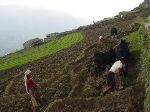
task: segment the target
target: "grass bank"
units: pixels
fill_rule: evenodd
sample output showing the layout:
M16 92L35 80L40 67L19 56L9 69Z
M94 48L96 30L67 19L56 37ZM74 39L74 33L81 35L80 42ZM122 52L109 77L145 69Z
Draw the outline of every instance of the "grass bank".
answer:
M135 23L140 25L139 29L137 30L139 31L136 31L124 37L125 40L129 43L130 55L129 63L130 63L129 67L128 76L127 78L123 78L124 83L126 88L127 87L137 84L135 83L137 83L136 79L137 81L138 74L140 70L141 66L140 63L141 53L143 49L143 38L140 33L144 26L141 25L144 23L145 18L137 17L138 18L134 19L132 24L136 24ZM136 25L135 27L137 27Z
M134 32L124 38L130 43L129 46L131 54L131 58L130 60L134 65L136 69L135 70L134 74L129 74L129 77L125 80L125 84L126 86L130 86L136 83L141 83L145 85L146 92L144 105L145 111L146 112L150 112L150 82L149 84L150 78L150 49L146 46L148 46L150 40L146 32L145 25L144 27L144 22L149 22L144 18L139 18L133 21L140 24L142 24L141 25L138 31Z
M143 27L145 26L142 26L143 28L141 28L140 33L140 35L143 41L142 44L143 42L143 46L142 46L143 48L141 52L140 60L141 62L141 67L138 79L138 81L142 82L145 86L145 92L146 90L145 99L144 105L145 107L145 112L150 112L150 48L146 46L149 46L150 39L149 37L150 35L148 36L145 28Z

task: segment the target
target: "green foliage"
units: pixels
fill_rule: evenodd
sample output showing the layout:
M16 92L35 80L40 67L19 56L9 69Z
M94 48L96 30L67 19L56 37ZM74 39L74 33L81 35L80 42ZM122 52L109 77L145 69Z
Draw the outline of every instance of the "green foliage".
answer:
M123 84L125 88L129 87L136 84L136 75L134 74L127 74L130 76L126 77L123 77L122 81L123 79Z
M134 32L129 35L125 37L126 41L129 43L129 47L131 54L130 58L131 64L132 62L135 66L134 68L136 68L134 71L133 68L131 68L129 68L133 70L130 70L128 75L130 75L126 78L123 78L124 86L127 87L128 87L135 84L136 82L136 78L137 80L138 75L137 75L140 70L140 66L141 68L140 63L141 55L140 55L144 48L144 47L143 43L144 45L143 36L141 35L145 35L145 29L143 25L141 25L144 21L144 19L142 18L137 17L134 21L135 23L132 23L134 24L136 23L138 26L138 28L140 24L140 27L138 31Z
M146 112L150 111L150 104L149 106L150 102L150 83L149 85L150 77L150 50L145 47L147 45L145 45L147 42L148 41L146 37L145 39L146 31L145 33L145 29L142 29L140 33L142 38L143 38L144 43L143 45L143 49L141 53L141 68L140 75L138 79L140 81L143 83L144 83L146 90L145 106L145 110Z
M76 43L82 40L83 38L82 34L80 33L72 33L74 34L70 34L60 38L61 39L56 39L51 41L48 43L44 44L40 46L34 47L27 50L22 50L0 58L0 70L2 70L10 68L14 66L15 66L27 63L41 58L45 56L48 56L57 52L63 49L67 48Z
M145 106L145 110L146 110L150 111L150 104L149 106L150 102L150 83L149 85L150 77L150 51L148 50L143 50L142 54L141 54L142 68L141 66L140 78L139 76L140 81L142 81L145 85L146 91Z
M135 58L132 59L133 62L136 62L138 67L141 67L138 70L138 82L142 83L144 84L146 89L145 106L145 111L148 112L150 111L150 82L149 84L150 78L150 52L149 48L146 47L149 42L149 37L147 35L146 30L144 26L145 25L141 25L138 31L135 32L126 37L126 39L129 43L130 41L130 49L132 53L132 54ZM125 81L125 86L128 86L134 82L136 81L131 77L130 77L126 79L122 79ZM142 24L145 22L145 20L144 18L139 18L139 17L135 19L134 22ZM146 22L150 22L148 21L146 21ZM136 64L135 65L136 67Z
M142 10L145 11L144 15L142 16L147 17L150 15L150 8L147 8Z
M123 80L125 88L133 85L136 83L137 74L137 70L133 70L138 67L135 66L138 66L139 64L140 55L139 54L141 53L142 45L143 47L142 42L138 31L137 31L133 33L132 33L129 35L125 37L126 41L129 43L130 55L130 64L131 62L134 66L134 67L130 66L128 69L129 69L128 73L128 77L127 78L123 78Z
M144 23L146 18L140 17L136 17L133 21L133 23L137 23L142 24Z
M48 37L45 39L44 40L45 43L56 40L58 38L55 36L50 36L52 37Z
M139 29L140 25L139 23L134 23L130 26L132 27L132 31L137 31Z
M138 31L134 32L124 38L128 41L127 42L131 43L129 44L130 52L134 53L135 52L140 52L143 48L143 42L144 44L142 35L146 34L144 33L145 29L144 30L144 25L141 25L143 22L144 24L145 19L140 17L137 17L135 20L134 18L133 25L135 25L135 27L139 27L138 29L140 29ZM140 27L138 26L140 25Z

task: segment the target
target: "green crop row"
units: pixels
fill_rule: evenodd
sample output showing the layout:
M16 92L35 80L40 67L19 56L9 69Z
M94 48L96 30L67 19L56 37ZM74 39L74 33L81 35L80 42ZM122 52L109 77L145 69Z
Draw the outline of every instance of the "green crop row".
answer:
M9 54L9 55L2 57L0 57L0 70L8 69L9 68L19 65L23 64L39 59L43 57L48 56L57 52L63 49L67 48L76 43L82 40L83 38L82 34L78 32L71 34L65 36L58 39L56 39L40 46L34 47L29 49L17 51L17 52Z

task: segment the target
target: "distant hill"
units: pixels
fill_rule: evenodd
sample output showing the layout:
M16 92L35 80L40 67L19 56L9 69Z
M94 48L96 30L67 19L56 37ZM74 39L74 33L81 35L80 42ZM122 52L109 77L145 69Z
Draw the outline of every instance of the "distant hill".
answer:
M73 29L78 27L81 25L87 24L88 22L84 20L78 19L80 18L75 18L70 15L63 13L64 12L49 11L45 9L35 9L26 7L10 6L0 6L0 24L1 22L0 33L0 56L22 48L22 43L28 40L37 37L41 37L43 38L47 35L45 34L56 32L60 32Z

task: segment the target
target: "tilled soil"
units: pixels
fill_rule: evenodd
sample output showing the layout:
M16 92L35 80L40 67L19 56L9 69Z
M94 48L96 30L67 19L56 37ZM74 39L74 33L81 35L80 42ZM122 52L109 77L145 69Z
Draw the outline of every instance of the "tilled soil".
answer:
M43 104L41 111L48 107L47 105L57 99L63 99L69 97L75 97L86 98L91 97L100 96L101 90L105 83L105 77L107 69L103 71L98 77L93 73L88 73L88 63L90 58L95 51L106 51L118 44L118 40L113 42L110 38L110 31L112 24L118 28L118 38L122 38L122 36L126 35L134 31L130 25L133 19L137 16L142 16L144 12L135 12L121 19L117 18L110 21L103 22L103 21L98 24L89 26L85 29L78 30L83 34L85 38L80 42L70 47L52 55L44 57L38 60L6 70L4 71L0 71L0 98L1 102L7 102L0 104L0 111L31 112L31 104L29 96L26 95L23 79L25 69L30 69L33 73L33 78L36 82L40 84L39 90L42 98ZM99 44L98 37L101 35L105 37L104 41Z

